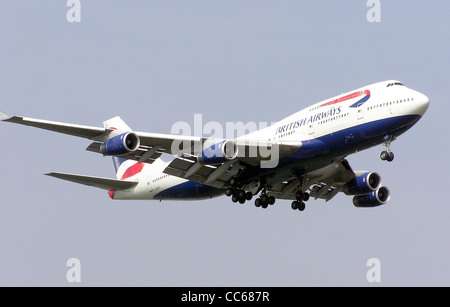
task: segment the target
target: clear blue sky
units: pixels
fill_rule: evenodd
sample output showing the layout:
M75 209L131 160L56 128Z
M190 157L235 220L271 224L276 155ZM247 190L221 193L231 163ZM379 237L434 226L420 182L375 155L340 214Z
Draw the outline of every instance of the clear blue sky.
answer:
M114 177L111 160L83 150L90 144L86 140L0 122L3 144L1 154L2 168L0 211L0 286L66 286L67 259L75 257L81 260L82 285L149 286L450 286L450 227L448 142L450 25L448 17L450 1L417 1L381 0L381 23L368 23L366 1L81 1L81 23L68 23L66 1L0 1L0 109L12 114L97 126L105 119L119 115L133 128L139 131L169 133L173 122L181 121L193 122L193 114L201 112L204 121L232 122L275 121L323 99L378 81L396 79L429 96L430 107L422 120L391 145L397 157L391 164L379 160L381 146L347 157L353 168L379 172L392 195L388 205L368 210L353 207L351 197L340 195L328 203L310 200L304 213L291 211L289 201L279 201L267 210L257 209L250 203L243 205L235 204L225 197L199 202L111 201L106 192L42 176L51 170L107 177ZM374 257L381 260L381 284L369 284L366 279L366 260Z

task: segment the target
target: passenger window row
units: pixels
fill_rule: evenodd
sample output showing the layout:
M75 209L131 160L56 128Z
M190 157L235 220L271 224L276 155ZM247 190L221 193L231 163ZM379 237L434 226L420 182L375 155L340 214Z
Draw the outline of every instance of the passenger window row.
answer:
M394 101L387 102L380 104L378 104L374 106L367 107L367 110L371 110L382 107L385 107L401 103L413 101L413 98L408 98L406 99L402 99Z

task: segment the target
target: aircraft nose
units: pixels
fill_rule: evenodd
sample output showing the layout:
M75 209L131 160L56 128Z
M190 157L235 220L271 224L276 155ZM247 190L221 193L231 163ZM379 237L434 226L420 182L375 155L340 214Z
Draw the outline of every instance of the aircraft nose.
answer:
M425 94L419 93L418 92L417 99L417 110L420 115L423 115L426 111L428 109L429 103L429 99Z

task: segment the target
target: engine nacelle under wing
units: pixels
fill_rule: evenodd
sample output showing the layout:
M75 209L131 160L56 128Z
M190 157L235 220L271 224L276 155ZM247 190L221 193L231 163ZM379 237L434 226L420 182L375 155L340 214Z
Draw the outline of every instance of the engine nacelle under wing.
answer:
M206 165L211 165L220 164L232 160L236 158L238 154L238 148L234 142L230 140L226 140L212 145L201 152L198 156L198 160L201 164Z
M344 190L345 194L350 195L360 195L369 193L378 190L381 185L381 178L379 174L375 172L367 172L363 174L358 176L357 176L344 186Z
M140 139L135 133L131 132L127 132L117 136L113 137L101 145L100 150L104 155L121 156L137 150L140 144Z
M375 207L381 205L382 205L388 202L390 198L390 193L388 189L389 188L382 186L384 187L381 187L377 190L373 192L369 193L365 195L358 195L353 198L353 204L357 207Z

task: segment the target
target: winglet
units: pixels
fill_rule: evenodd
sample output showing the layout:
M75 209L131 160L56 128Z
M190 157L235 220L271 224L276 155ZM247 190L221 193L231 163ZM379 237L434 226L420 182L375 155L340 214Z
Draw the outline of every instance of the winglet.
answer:
M12 117L2 111L1 109L0 112L0 120L1 120L3 121L11 118Z

